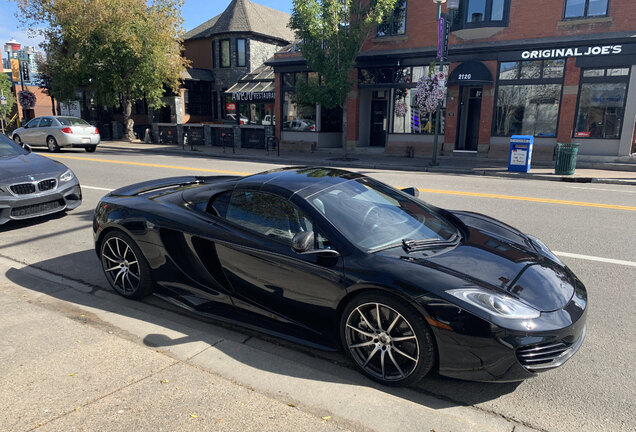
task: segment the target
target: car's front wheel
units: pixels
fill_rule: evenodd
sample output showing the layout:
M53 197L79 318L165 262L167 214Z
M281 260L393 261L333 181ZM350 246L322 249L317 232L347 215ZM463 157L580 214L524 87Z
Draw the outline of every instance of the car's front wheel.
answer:
M53 136L49 136L48 138L47 136L47 146L50 152L59 152L60 148L56 140Z
M112 231L105 236L102 242L100 249L100 257L105 275L109 282L116 292L125 297L133 299L140 299L150 294L153 287L149 266L142 252L131 237L120 231Z
M341 338L345 351L361 371L370 378L385 385L398 386L410 385L422 379L432 368L435 357L435 348L432 334L422 315L402 299L379 292L369 292L356 297L347 305L341 318L340 329Z
M23 147L23 144L20 137L18 135L14 135L13 140L16 144L22 147Z

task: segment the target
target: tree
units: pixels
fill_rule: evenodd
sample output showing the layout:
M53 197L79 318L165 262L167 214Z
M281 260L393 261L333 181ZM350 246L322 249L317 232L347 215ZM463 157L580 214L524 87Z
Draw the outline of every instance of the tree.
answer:
M6 99L6 105L0 105L0 114L2 121L3 127L7 127L7 119L9 114L12 113L16 103L16 99L12 87L12 83L9 78L7 74L0 73L0 86L1 94L3 94Z
M187 62L181 55L183 30L180 9L183 0L154 0L149 4L144 0L16 0L20 10L20 16L23 26L32 28L45 25L41 31L45 38L44 48L48 55L47 73L50 77L50 94L59 100L74 100L79 87L84 87L95 101L107 106L122 104L128 140L134 138L131 116L132 104L145 98L151 108L163 106L161 99L166 88L176 91Z
M347 154L347 106L349 95L354 83L352 73L356 66L356 58L364 42L375 28L392 15L396 5L396 0L293 0L292 15L289 26L294 30L299 41L298 46L310 69L318 73L319 77L304 81L300 80L296 85L297 102L302 105L317 103L327 108L341 107L342 111L342 142L345 158Z

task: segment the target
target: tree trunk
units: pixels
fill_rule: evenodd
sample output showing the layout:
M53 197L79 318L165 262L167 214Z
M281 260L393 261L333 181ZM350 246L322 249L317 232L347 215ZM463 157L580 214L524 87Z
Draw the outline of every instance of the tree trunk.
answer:
M134 122L131 118L132 108L132 103L131 99L128 95L124 102L124 110L123 110L125 130L124 136L124 140L129 141L135 141L135 137L133 129Z
M347 95L342 107L342 136L343 156L345 160L348 159L347 137L348 121L347 117L348 109L348 104L349 96Z

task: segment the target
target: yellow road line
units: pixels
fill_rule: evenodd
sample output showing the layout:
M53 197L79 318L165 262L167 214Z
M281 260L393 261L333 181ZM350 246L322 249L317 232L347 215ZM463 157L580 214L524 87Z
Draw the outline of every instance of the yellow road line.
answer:
M118 164L149 167L174 169L192 171L199 171L237 175L249 175L254 173L230 171L211 169L168 165L125 161L118 161L103 159L97 159L84 157L61 155L48 156L55 159L65 159L82 160L94 162Z
M576 206L602 208L623 210L632 211L636 211L636 207L628 206L605 204L584 202L560 200L553 199L529 197L493 194L445 190L418 188L419 191L424 192L440 194L468 196L512 200L534 202L555 204Z
M469 192L446 190L419 188L419 191L424 192L440 194L467 196L512 200L554 204L599 208L636 211L636 207L629 206L582 202L530 197L517 196L483 193ZM254 173L251 173L201 168L196 168L180 166L124 161L117 161L113 160L63 155L51 155L52 158L80 160L95 162L139 166L174 169L192 171L200 171L225 174L238 175L250 175Z

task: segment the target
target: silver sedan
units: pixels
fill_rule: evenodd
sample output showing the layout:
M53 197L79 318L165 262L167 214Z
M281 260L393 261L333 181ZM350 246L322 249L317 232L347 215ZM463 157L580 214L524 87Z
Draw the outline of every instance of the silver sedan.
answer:
M100 135L98 129L84 120L76 117L66 116L41 116L31 120L22 127L15 130L12 135L12 139L19 145L27 144L31 146L47 146L51 152L57 152L63 147L78 147L83 148L88 152L94 152L97 146L100 142Z

